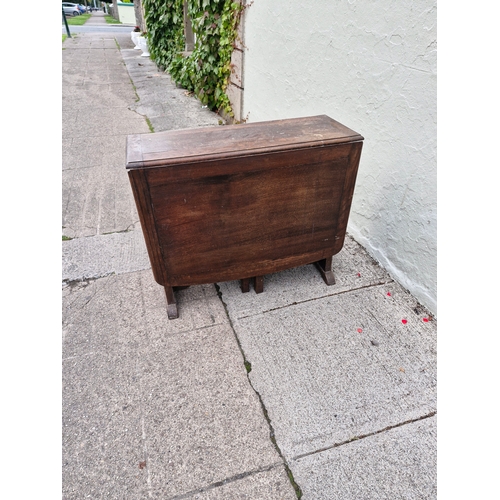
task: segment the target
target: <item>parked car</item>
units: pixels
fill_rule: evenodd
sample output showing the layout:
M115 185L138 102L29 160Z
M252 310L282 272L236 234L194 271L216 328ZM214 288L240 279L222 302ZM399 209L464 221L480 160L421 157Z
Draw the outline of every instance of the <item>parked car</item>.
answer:
M78 7L78 4L64 2L62 3L63 9L66 15L75 16L80 15L81 13Z

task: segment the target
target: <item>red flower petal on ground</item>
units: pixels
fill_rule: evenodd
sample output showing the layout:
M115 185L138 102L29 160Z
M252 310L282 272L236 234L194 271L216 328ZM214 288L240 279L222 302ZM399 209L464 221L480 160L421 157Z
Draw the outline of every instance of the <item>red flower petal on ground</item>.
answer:
M407 320L406 319L402 319L402 323L405 324L407 324Z
M357 276L360 277L361 277L361 275L358 271Z
M387 296L389 296L390 298L391 294L390 292L389 292L387 292Z
M423 320L423 322L427 322L430 320L428 318L424 317Z
M364 331L360 328L358 328L357 331L358 333L362 333Z

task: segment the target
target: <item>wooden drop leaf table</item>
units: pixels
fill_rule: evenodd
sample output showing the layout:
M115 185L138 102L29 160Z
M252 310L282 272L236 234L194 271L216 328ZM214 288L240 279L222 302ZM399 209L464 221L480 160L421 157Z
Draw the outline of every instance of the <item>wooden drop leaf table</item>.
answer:
M166 293L168 318L178 318L178 312L174 293L177 288L240 279L242 291L247 292L253 279L256 293L262 292L264 275L315 262L326 284L333 285L332 258L343 246L363 141L362 136L325 115L236 125L170 131L127 136L127 168L155 280L164 287Z

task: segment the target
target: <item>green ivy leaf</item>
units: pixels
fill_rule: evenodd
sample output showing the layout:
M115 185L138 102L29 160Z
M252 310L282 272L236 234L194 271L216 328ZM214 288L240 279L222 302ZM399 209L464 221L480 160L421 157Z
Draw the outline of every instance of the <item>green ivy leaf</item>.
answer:
M243 7L232 0L187 0L187 10L192 22L192 27L197 36L193 52L187 57L181 56L185 46L184 25L184 0L143 0L151 57L160 68L166 68L174 81L185 88L193 91L203 103L216 110L222 110L232 115L229 99L225 93L230 77L230 63L232 50L237 34L237 29Z

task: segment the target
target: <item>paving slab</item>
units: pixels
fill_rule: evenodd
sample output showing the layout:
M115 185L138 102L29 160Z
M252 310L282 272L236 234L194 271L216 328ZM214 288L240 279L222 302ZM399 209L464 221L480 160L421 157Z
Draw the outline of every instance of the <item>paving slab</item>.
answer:
M426 500L437 497L437 481L435 464L437 460L436 440L437 436L437 416L425 419L395 428L318 453L300 459L289 463L295 478L302 486L303 495L301 500L353 500L366 499L389 500L399 499L414 500Z
M80 238L67 241L63 244L62 255L62 280L66 282L95 279L112 274L122 274L151 268L143 235L140 226L135 230L130 230L123 232L106 235L97 235L92 237Z
M375 262L358 243L353 240L350 236L346 235L345 243L341 252L333 257L332 267L336 281L335 285L327 286L315 266L311 264L264 276L264 293L256 294L251 286L250 292L242 294L239 281L221 282L220 287L231 318L240 318L257 314L297 303L344 292L350 290L363 288L392 281L388 273Z
M180 499L183 498L191 500L216 500L223 499L240 500L259 499L296 500L297 497L293 489L290 488L287 474L283 466L277 466L270 469L253 473L241 478L233 478L222 485L218 485L208 488L202 492L185 495L176 498Z
M62 218L63 236L69 238L93 236L130 230L138 223L138 217L125 167L126 159L126 136L133 133L149 133L149 127L145 118L129 108L129 104L134 102L137 97L114 37L104 38L100 36L81 35L66 40L62 63L63 97L62 144L63 175L62 180Z
M258 398L249 383L242 357L222 304L213 286L189 288L181 294L182 312L179 321L168 321L162 287L153 282L151 270L109 277L65 287L63 295L63 498L144 498L148 495L154 498L170 498L210 490L241 477L257 475L248 488L273 488L277 479L260 480L258 474L284 465L269 438L269 429ZM281 476L280 490L286 499L293 487Z
M136 110L140 115L147 115L155 132L168 130L209 126L219 126L225 123L221 117L209 110L190 92L176 86L169 74L158 69L155 63L148 57L142 57L141 51L134 50L131 40L124 39L120 41L121 53L133 83L139 99L130 109Z
M101 134L100 130L96 130L94 136L91 131L83 141L80 135L71 134L63 138L63 149L62 153L63 165L63 171L77 169L84 169L90 167L105 167L109 169L113 172L118 172L122 179L127 179L127 174L124 167L126 160L126 134L116 135ZM142 125L139 121L137 129L139 133L147 133L148 128L145 122Z
M425 312L415 313L415 301L398 283L388 283L307 301L240 319L232 317L232 322L246 360L251 363L250 381L260 395L267 410L279 447L287 460L363 435L376 432L383 428L426 416L436 411L436 330L434 321L424 322ZM227 303L231 301L223 293L222 298Z
M62 221L63 235L69 238L92 236L129 230L138 224L139 219L125 168L117 165L107 166L103 163L92 167L67 169L63 171L62 178L63 182L62 197Z

